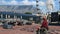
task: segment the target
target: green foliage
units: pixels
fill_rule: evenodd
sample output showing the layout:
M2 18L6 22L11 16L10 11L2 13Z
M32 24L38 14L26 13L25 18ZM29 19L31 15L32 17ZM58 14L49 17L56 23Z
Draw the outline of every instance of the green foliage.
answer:
M32 12L25 12L25 14L32 14Z

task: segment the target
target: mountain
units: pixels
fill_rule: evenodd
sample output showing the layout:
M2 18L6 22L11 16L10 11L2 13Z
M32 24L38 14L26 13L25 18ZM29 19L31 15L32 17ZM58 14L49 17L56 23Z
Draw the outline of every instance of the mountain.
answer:
M5 12L3 11L10 12L15 12L20 13L31 12L33 13L37 11L36 10L33 6L34 5L0 5L0 11Z

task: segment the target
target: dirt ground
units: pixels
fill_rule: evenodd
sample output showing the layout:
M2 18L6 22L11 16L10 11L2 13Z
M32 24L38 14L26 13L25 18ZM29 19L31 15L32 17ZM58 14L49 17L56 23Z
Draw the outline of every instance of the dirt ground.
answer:
M30 25L27 25L23 26L16 26L12 28L14 29L2 29L4 28L0 27L0 34L34 34L36 32L33 32L32 27L34 26ZM49 32L47 33L52 34L60 34L60 26L49 26ZM30 31L26 29L30 28Z

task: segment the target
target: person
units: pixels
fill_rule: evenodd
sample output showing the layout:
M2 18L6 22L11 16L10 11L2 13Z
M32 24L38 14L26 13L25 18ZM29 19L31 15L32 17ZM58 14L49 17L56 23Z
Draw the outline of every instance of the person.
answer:
M49 28L48 27L48 23L46 17L43 17L43 20L40 31L41 31L41 30L45 31L46 34ZM41 33L42 32L40 32L40 33Z
M43 27L47 29L48 31L48 23L46 17L43 17L43 21L41 27L42 28Z

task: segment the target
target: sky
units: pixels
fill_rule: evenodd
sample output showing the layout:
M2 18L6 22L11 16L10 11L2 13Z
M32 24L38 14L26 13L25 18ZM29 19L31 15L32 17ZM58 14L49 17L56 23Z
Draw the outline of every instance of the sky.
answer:
M31 5L35 6L36 4L36 0L0 0L0 5ZM48 12L47 11L47 7L46 2L49 0L39 0L39 4L38 2L39 6L39 7L43 12L44 13ZM54 7L52 8L56 11L59 10L59 2L58 4L59 0L53 0L53 2L52 2Z

